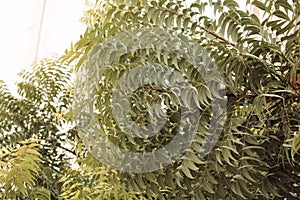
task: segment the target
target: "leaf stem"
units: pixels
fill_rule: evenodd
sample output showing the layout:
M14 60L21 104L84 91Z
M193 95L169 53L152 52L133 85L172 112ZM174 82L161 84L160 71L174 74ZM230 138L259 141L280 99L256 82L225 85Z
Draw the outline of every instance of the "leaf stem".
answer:
M209 34L220 40L225 41L223 42L227 43L232 46L236 46L237 45L233 43L223 37L212 31L208 29L203 26L199 25L201 24L196 24L197 27ZM178 12L174 12L174 11L164 7L159 7L159 8L169 12L171 12L178 16L180 16L180 14ZM188 21L191 23L196 23L191 20ZM181 15L184 20L185 18L186 20L186 17L182 15Z

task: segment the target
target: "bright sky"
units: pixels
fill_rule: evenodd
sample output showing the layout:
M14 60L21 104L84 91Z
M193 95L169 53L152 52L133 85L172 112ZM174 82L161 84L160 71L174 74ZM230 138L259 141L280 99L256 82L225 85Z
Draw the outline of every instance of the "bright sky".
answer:
M80 34L84 33L85 28L83 24L79 22L85 8L85 0L14 0L12 1L4 0L0 2L0 46L0 79L5 81L8 86L15 92L15 83L17 79L17 73L21 71L21 69L28 69L35 60L36 54L38 59L57 54L60 55L70 46L71 41L75 41L79 39ZM45 7L44 17L42 25L40 42L37 46L44 2L46 2Z
M7 0L2 0L0 3L0 59L0 79L5 81L9 88L15 93L16 90L15 83L17 79L17 73L21 71L21 69L28 69L35 60L36 54L38 60L49 56L55 54L61 55L70 45L71 41L75 41L79 39L80 34L84 33L85 28L83 24L78 21L83 16L83 12L86 8L85 4L86 0L15 0L11 1ZM43 6L46 1L43 22L41 23L43 7ZM39 31L42 23L39 46L38 44L39 36Z

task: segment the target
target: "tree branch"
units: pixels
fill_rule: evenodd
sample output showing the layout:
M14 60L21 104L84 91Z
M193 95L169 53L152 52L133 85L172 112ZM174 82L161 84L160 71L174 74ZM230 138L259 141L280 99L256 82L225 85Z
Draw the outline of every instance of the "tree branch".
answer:
M236 46L237 45L233 43L223 37L212 31L208 29L203 26L199 25L201 24L196 24L197 27L209 34L220 40L225 41L223 42L227 43L232 46ZM176 12L174 12L174 11L164 7L159 7L159 8L169 12L171 12L178 16L180 16L180 14ZM196 23L191 20L188 21L191 23ZM186 17L182 15L182 18L185 19L186 19Z

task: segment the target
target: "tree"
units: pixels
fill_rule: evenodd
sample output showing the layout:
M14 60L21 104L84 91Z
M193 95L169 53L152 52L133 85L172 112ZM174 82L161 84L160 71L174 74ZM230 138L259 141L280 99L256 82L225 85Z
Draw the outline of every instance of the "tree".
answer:
M299 20L300 4L298 0L254 1L248 2L263 11L262 19L240 8L234 0L196 2L187 7L183 1L96 1L94 7L87 11L83 20L89 26L77 43L73 46L57 61L43 61L30 72L22 73L23 81L18 85L21 98L16 98L10 94L2 82L0 88L0 133L1 137L0 172L1 198L16 199L40 198L63 199L285 199L299 199L300 168L299 89L299 69L300 53ZM70 116L76 112L71 105L73 94L70 89L73 85L71 78L72 65L76 64L75 71L84 71L94 57L99 58L93 67L105 68L96 89L97 100L95 106L97 119L108 139L118 147L135 152L145 152L160 149L174 139L180 129L182 110L178 109L181 97L184 104L195 106L201 110L195 136L189 146L181 157L171 164L155 171L137 174L115 170L93 157L92 145L88 145L83 134L81 123L72 127ZM157 64L166 66L181 74L192 86L193 94L180 95L164 86L152 84L137 88L132 94L130 112L131 118L139 127L150 123L156 115L163 115L167 119L157 134L144 138L135 137L124 133L124 129L115 118L111 105L114 91L123 77L131 78L125 73L142 74L138 67L145 63L155 69ZM147 47L155 43L156 32L162 37L169 34L182 35L181 45L193 43L208 53L200 59L214 61L222 77L227 99L226 119L220 137L211 143L203 143L211 136L207 125L215 116L211 103L218 98L218 93L222 88L209 84L187 57L178 55L176 51ZM115 48L110 40L118 38L123 43L116 49L122 49L132 43L128 40L141 41L145 48L132 48L130 52L119 56L111 50ZM212 144L213 148L204 156L198 156L206 144ZM211 8L215 11L214 17L206 17L203 10ZM102 50L100 44L111 44L111 49ZM102 66L102 61L107 59L111 61L109 66ZM142 39L141 30L150 30ZM68 124L71 128L67 131L60 130ZM71 155L75 156L75 166L70 160ZM152 110L149 108L155 104L162 105ZM82 95L75 86L75 95ZM120 107L117 112L121 113L125 108ZM159 33L152 30L164 30ZM22 172L25 176L16 176ZM209 66L204 61L204 68Z
M97 98L98 120L106 135L117 147L136 152L160 148L173 138L179 125L179 121L175 116L180 114L176 107L178 103L169 90L152 85L140 88L133 94L139 97L131 99L131 117L140 127L150 122L152 117L146 114L150 107L157 102L167 105L168 123L157 135L143 140L125 134L115 119L110 106L112 99L111 95L123 74L132 70L143 63L161 63L182 73L193 85L199 95L198 103L202 110L196 138L181 159L167 167L154 172L134 175L124 172L117 173L120 181L128 186L129 190L141 193L147 198L168 199L283 199L299 199L299 125L299 13L300 4L298 0L290 1L283 0L273 1L248 1L248 5L256 6L263 14L262 19L240 8L235 1L200 1L187 6L183 1L153 1L97 1L94 8L86 12L83 21L88 24L88 29L78 42L67 52L63 59L77 63L77 70L84 69L87 58L99 58L94 64L99 68L106 67L97 87ZM191 41L196 42L208 52L208 56L213 59L224 79L228 101L226 119L223 131L215 146L206 157L200 158L198 154L204 139L209 136L206 124L212 119L211 108L205 101L211 102L217 97L212 97L214 90L203 92L203 80L193 65L187 63L186 59L177 55L173 52L152 48L135 48L120 57L116 56L113 45L103 51L99 45L112 40L121 33L127 33L133 30L141 30L147 28L162 28L173 33L182 33ZM204 15L204 9L213 8L216 17L211 18ZM144 40L138 33L127 38L137 41ZM109 66L102 66L105 60L112 60ZM151 37L144 37L145 40L152 44ZM131 44L125 41L122 46ZM192 101L188 97L185 101Z
M72 66L67 65L56 59L45 59L34 65L32 69L19 73L21 80L18 84L18 91L19 97L16 97L11 94L4 82L0 82L0 198L3 199L69 199L110 199L113 197L117 199L129 199L140 195L126 190L126 186L118 183L117 179L113 179L116 172L105 167L98 161L91 156L82 145L76 128L71 120L72 86L73 88L72 75Z
M46 199L57 199L60 192L61 185L58 181L64 171L71 166L70 159L76 154L72 149L68 149L66 145L76 137L77 133L74 129L64 131L64 127L71 123L67 115L70 111L71 96L71 68L64 64L59 62L54 59L45 59L38 63L29 71L24 71L20 73L21 80L18 84L18 93L21 97L16 97L11 94L3 82L0 83L0 137L1 159L0 168L2 169L0 174L1 178L0 185L3 185L0 190L0 197L6 199L33 199L37 198ZM41 198L35 193L40 191L43 192Z

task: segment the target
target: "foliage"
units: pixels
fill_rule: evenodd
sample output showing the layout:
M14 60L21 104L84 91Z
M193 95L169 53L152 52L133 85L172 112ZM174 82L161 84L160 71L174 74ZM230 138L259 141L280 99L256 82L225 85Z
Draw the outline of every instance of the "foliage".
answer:
M117 199L130 199L139 195L128 192L125 185L113 184L110 183L114 173L107 169L101 166L99 162L89 155L78 138L77 131L71 120L72 82L72 67L55 59L45 59L34 65L32 69L20 73L21 80L18 84L18 97L11 94L4 82L0 82L0 198L3 199L75 199L107 199L113 197Z
M39 170L40 170L39 166L41 162L41 156L36 147L42 145L37 142L39 141L30 140L25 141L21 142L18 148L10 149L1 149L0 159L0 186L1 184L0 195L1 199L40 199L50 199L50 192L46 189L36 184L35 176L40 173Z
M276 0L272 1L248 1L249 5L256 6L262 13L261 18L238 6L234 0L214 1L199 1L187 6L181 1L128 1L97 1L94 8L86 12L83 20L89 27L79 41L67 51L62 60L76 63L77 69L81 68L84 61L92 54L100 54L97 45L119 33L128 30L136 30L147 27L158 27L184 34L207 50L217 65L225 81L228 100L227 119L223 133L214 149L203 160L197 156L203 140L207 133L206 124L212 118L209 105L203 105L204 98L211 101L210 91L202 94L203 80L197 74L197 70L193 70L194 66L187 64L185 59L166 51L137 49L116 59L113 54L102 55L115 61L103 74L103 82L99 82L97 106L99 111L98 119L111 141L125 149L139 151L141 147L148 149L158 148L171 139L179 122L172 119L172 114L178 114L176 107L168 106L170 122L161 132L147 140L136 140L124 134L114 120L110 106L112 91L121 75L142 63L161 63L180 71L194 85L200 97L199 102L203 108L196 139L180 160L166 168L152 173L141 174L119 173L120 181L126 184L131 191L143 193L147 198L168 199L266 199L298 199L300 195L299 158L299 70L300 54L299 19L300 5L299 1ZM176 98L168 99L169 91L150 86L141 91L137 91L137 96L143 95L143 99L137 98L132 101L132 114L140 125L148 121L150 116L145 113L152 104L158 101L172 101L176 106ZM213 8L216 17L205 16L204 9Z
M285 199L300 199L300 157L299 153L300 145L299 129L300 121L299 88L300 38L299 21L300 5L299 0L251 0L247 2L257 7L264 14L259 17L240 7L234 0L214 0L200 1L187 5L182 1L154 0L150 1L136 0L96 1L93 8L85 12L83 20L89 27L77 43L70 48L58 61L45 60L35 65L32 71L21 73L22 82L18 83L20 98L14 96L9 92L4 83L0 82L0 172L1 198L16 199L48 199L74 199ZM158 148L167 143L173 138L179 125L177 103L177 98L171 91L151 85L136 91L132 100L132 115L138 125L149 121L151 116L147 112L150 105L163 101L167 107L168 120L165 127L155 136L145 139L136 139L124 134L113 118L110 104L112 91L123 74L143 63L161 63L175 69L183 74L195 88L199 97L199 104L202 110L196 137L190 147L178 161L163 169L148 173L136 174L120 172L103 165L89 154L79 139L76 129L70 122L72 92L71 66L75 63L78 71L93 52L97 53L98 44L125 30L137 30L146 27L157 27L183 34L206 49L224 77L228 101L226 121L222 134L213 150L204 159L198 156L202 143L208 132L207 125L212 117L210 103L213 99L214 90L207 90L205 83L193 65L187 63L186 59L170 52L153 49L137 49L116 59L113 55L105 55L114 61L112 65L108 66L99 85L97 104L99 121L106 131L108 138L118 146L133 151L147 151ZM209 17L203 12L207 9L214 9L214 17ZM70 159L75 157L75 164Z
M62 184L62 194L59 196L63 199L78 200L84 200L88 199L92 200L113 199L122 199L126 200L139 199L147 199L137 193L133 192L128 192L127 188L125 184L120 184L120 180L116 175L116 170L111 170L104 166L98 161L93 158L91 154L88 154L83 160L78 168L71 169L59 180Z
M30 166L30 170L32 170L34 178L26 180L31 188L33 184L36 189L39 187L50 191L52 199L56 199L60 193L60 184L58 184L58 180L65 169L71 167L70 159L75 154L73 150L67 148L68 141L73 140L77 132L73 129L65 131L63 127L68 127L69 121L68 113L70 112L69 108L71 100L70 96L71 92L71 70L68 66L53 59L46 59L38 63L29 71L24 71L20 73L21 80L18 84L18 91L19 97L13 96L2 81L0 84L0 148L11 149L16 149L21 141L25 141L32 139L40 141L36 149L41 156L37 158L31 158L29 153L24 162L29 162L34 161L38 167L38 174L35 168ZM23 196L19 194L25 194L25 188L18 187L20 193L15 194L19 198L25 198L28 193ZM29 167L26 163L21 165L22 170L28 174ZM16 167L20 168L20 165L11 160ZM18 176L19 182L26 177ZM33 143L30 147L36 147ZM25 148L21 147L20 151ZM19 161L16 157L14 160Z

